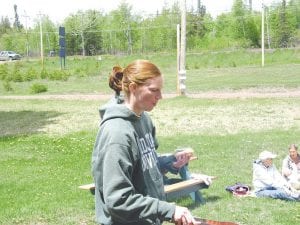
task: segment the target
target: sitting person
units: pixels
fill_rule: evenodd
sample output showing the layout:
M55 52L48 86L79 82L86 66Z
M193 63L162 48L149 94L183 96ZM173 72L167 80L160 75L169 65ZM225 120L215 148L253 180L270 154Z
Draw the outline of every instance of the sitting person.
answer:
M288 200L295 201L300 201L299 195L283 177L277 169L273 163L273 159L276 158L276 155L268 151L264 151L259 154L259 158L253 164L253 182L254 192L257 197L268 197L278 199Z
M166 154L159 156L159 159L161 171L164 180L164 184L167 185L173 184L184 180L195 179L199 179L203 181L207 187L211 185L212 181L215 177L202 174L192 174L189 172L188 165L189 161L194 157L194 153L193 149L189 148L184 148L182 149L176 149L175 153L173 154ZM196 192L190 193L191 198L196 202L199 203L203 203L205 202L200 192L198 191ZM181 178L169 178L167 175L169 172L173 174L179 174Z
M291 186L297 190L300 190L300 156L298 152L298 148L295 144L291 144L289 148L289 155L286 156L283 161L282 168L282 174L291 185Z
M161 173L163 174L164 182L165 185L172 184L176 183L182 180L183 177L179 178L169 178L167 175L168 172L171 172L173 174L182 174L187 172L185 167L193 156L193 151L191 148L188 148L184 149L176 150L175 153L171 154L163 154L159 156L159 161Z

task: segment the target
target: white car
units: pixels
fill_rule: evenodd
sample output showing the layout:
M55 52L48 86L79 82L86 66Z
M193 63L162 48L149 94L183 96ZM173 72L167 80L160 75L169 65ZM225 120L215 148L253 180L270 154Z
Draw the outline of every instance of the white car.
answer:
M0 54L0 61L6 61L19 60L21 59L21 55L16 53L13 51L1 51Z

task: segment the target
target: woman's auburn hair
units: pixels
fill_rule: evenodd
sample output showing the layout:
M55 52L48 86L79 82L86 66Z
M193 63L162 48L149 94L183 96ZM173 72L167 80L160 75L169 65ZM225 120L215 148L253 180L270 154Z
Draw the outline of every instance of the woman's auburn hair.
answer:
M129 93L129 86L131 83L135 83L138 85L143 85L148 79L156 77L161 76L161 73L157 66L151 62L147 60L135 60L123 69L121 66L114 66L111 74L109 78L109 87L115 91L118 96L122 90L127 96Z

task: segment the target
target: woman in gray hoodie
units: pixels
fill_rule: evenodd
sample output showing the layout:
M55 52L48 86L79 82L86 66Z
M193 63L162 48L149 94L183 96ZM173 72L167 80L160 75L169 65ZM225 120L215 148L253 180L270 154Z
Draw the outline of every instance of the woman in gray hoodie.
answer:
M122 76L122 82L121 89L124 94L124 104L109 104L104 108L103 116L97 136L92 157L92 170L95 183L95 193L96 221L101 224L106 225L141 225L160 224L164 221L172 221L178 224L197 224L187 208L174 205L165 201L163 178L160 171L158 157L156 153L157 144L155 140L155 129L150 118L146 113L152 110L162 97L163 78L159 69L151 62L144 60L138 60L133 62L123 69L113 70L114 76Z

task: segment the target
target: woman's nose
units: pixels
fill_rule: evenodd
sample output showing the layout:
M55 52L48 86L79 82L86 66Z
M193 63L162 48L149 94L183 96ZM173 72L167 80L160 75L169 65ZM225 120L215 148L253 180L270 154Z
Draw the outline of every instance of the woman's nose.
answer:
M156 97L157 100L162 99L162 95L161 92L159 92Z

